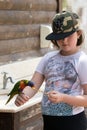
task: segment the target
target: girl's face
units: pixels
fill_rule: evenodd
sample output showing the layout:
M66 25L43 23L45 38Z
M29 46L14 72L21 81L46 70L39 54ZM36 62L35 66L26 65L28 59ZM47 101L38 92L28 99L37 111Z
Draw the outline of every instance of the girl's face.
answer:
M79 49L77 45L77 41L79 37L80 36L78 32L76 32L71 35L63 39L57 41L57 43L61 51L59 52L63 55L68 55L76 53L78 50Z

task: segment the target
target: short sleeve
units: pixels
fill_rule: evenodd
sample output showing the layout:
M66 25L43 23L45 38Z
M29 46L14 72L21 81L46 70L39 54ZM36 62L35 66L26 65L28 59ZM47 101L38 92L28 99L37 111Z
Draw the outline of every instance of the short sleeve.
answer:
M79 62L78 69L78 74L82 85L83 84L87 84L87 56L83 55L85 56L83 58L82 56Z
M39 63L36 68L36 71L44 75L44 71L49 59L50 58L58 53L58 51L52 51L54 52L49 52L43 56L43 57Z
M37 66L35 71L40 72L38 73L44 74L44 70L47 62L48 56L47 54L44 56L43 57Z

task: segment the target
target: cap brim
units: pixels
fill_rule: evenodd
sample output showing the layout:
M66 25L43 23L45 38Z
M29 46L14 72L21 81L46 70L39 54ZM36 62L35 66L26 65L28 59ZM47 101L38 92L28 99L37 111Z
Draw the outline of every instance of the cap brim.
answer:
M65 33L61 33L57 34L58 33L53 33L53 32L46 36L46 40L56 40L65 39L63 38L67 37L77 31L75 30L70 32Z

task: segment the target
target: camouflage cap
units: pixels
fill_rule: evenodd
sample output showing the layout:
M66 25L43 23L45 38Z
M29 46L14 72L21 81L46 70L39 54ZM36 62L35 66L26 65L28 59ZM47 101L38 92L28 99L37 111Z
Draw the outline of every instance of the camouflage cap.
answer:
M61 13L56 14L54 18L53 17L52 28L53 32L46 36L46 40L58 40L63 39L68 36L72 34L78 30L80 29L80 20L77 14L72 12L64 11Z

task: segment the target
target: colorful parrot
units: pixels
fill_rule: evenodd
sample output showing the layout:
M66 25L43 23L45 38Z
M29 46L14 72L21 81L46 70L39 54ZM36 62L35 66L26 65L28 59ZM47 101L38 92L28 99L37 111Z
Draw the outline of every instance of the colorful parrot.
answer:
M18 81L14 86L10 93L7 95L10 96L6 103L7 104L16 94L20 94L24 88L28 85L29 81L24 79L25 80Z

